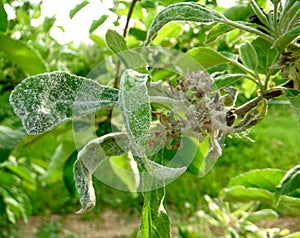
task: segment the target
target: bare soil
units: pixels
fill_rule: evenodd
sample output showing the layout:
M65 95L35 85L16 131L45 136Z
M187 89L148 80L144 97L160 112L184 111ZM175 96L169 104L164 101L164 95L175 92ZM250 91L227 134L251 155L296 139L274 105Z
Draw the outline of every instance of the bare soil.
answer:
M98 216L83 216L72 214L64 216L58 215L32 216L27 224L21 222L19 228L19 237L30 238L37 238L37 232L41 231L41 228L47 224L52 223L60 224L65 232L57 236L50 236L53 237L60 237L65 238L70 237L70 234L78 234L72 237L87 238L123 238L128 237L139 227L140 219L137 215L129 215L123 212L112 211L111 210L100 213ZM292 232L300 231L300 218L286 217L271 221L261 221L257 223L260 227L269 228L277 227L283 229L288 229ZM173 228L171 232L175 235L177 229ZM213 228L212 230L218 238L218 232L215 233Z

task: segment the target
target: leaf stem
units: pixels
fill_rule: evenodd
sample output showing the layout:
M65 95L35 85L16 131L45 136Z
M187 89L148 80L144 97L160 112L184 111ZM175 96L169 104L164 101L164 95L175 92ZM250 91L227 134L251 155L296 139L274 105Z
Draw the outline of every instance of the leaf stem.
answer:
M271 43L275 42L274 41L273 37L270 36L254 28L244 25L241 24L237 22L233 21L230 20L226 18L225 20L224 18L224 23L228 24L232 26L240 29L245 31L253 33L257 35Z

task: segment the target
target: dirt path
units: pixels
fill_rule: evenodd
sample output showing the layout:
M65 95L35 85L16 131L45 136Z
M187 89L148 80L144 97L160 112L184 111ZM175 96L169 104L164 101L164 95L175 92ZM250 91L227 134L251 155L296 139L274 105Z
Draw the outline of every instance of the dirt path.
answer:
M105 211L98 216L86 218L85 216L76 215L71 214L66 216L55 215L43 216L34 216L30 218L27 224L21 222L19 229L19 237L30 238L36 238L37 232L41 231L41 228L45 226L44 231L45 233L47 229L47 224L52 224L52 228L55 224L60 227L62 231L57 237L68 237L91 238L119 238L128 237L132 234L135 229L139 227L139 218L134 216L130 216L126 214L120 214L114 211ZM76 234L79 236L70 236L70 234ZM50 226L47 230L51 230Z
M59 215L37 216L31 217L28 223L20 223L19 230L19 237L26 238L48 237L55 238L127 238L139 227L140 219L137 215L129 215L123 212L108 210L109 211L101 212L98 216L90 215L79 215L71 214L64 216ZM261 221L256 224L261 227L268 228L277 227L281 229L286 228L293 232L300 231L300 218L296 218L286 217L287 218L282 218L272 221ZM172 230L173 235L177 234L177 230L174 226ZM44 230L44 235L37 236L36 234ZM55 232L59 234L55 236ZM61 232L59 233L59 228ZM212 228L213 232L214 228ZM56 225L56 232L55 228Z

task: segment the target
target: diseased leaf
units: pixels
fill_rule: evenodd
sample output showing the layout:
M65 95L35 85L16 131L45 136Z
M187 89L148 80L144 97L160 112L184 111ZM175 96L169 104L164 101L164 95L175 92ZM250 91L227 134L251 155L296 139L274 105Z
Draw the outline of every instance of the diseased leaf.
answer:
M78 157L74 165L74 178L77 189L80 195L80 202L82 207L83 208L76 213L80 214L90 210L95 206L96 202L95 192L93 186L92 179L92 175L103 161L108 159L111 156L116 156L121 155L129 151L129 143L128 138L126 133L118 132L102 136L91 141L78 153Z
M28 134L38 134L50 130L59 124L72 118L86 113L90 113L100 109L112 107L116 105L118 101L118 90L100 85L98 82L64 72L57 71L38 75L27 78L18 85L11 94L10 98L10 102L13 107L16 114L21 118L24 128Z
M116 54L117 54L120 59L127 69L133 69L141 73L147 73L147 64L145 60L137 53L134 51L129 49L123 36L122 36L115 31L113 30L108 30L106 34L106 42L109 48Z
M0 126L0 163L3 162L8 159L8 158L10 154L15 148L19 143L21 141L25 134L23 132L16 130L12 130L11 128L4 126Z
M5 32L7 28L8 25L7 14L4 8L4 6L1 0L0 5L0 31Z
M135 156L137 156L141 158L145 156L145 152L144 148L148 134L150 126L151 118L151 114L150 97L149 99L146 83L148 79L148 74L141 74L133 70L129 69L122 74L120 85L119 100L122 115L122 119L131 142L131 149Z
M69 12L69 16L71 19L83 8L90 3L88 2L90 1L84 0L82 2L78 4Z
M239 50L239 54L242 61L244 65L248 68L252 70L256 70L257 66L258 66L258 57L256 52L253 46L247 40L245 43L240 46Z
M300 184L300 165L297 165L288 171L284 176L276 188L275 195L275 203L277 206L280 200L280 196L287 194L293 191L298 188L299 188Z
M148 31L146 45L150 43L153 39L158 31L165 25L169 22L174 21L189 21L205 23L210 23L216 21L223 22L224 18L221 14L205 6L195 3L189 3L185 2L183 3L179 3L170 5L163 10L158 14L157 14L152 23Z
M98 20L94 20L91 25L89 29L89 33L92 33L94 31L100 26L104 23L109 16L107 15L102 15Z
M207 69L220 64L227 63L231 62L233 60L228 58L211 48L207 47L197 47L190 50L186 53L187 55L192 57L198 61L203 67Z
M237 133L247 130L256 125L264 119L267 113L268 104L266 99L262 99L255 108L252 109L248 112L247 113L242 121L235 125L231 128L232 132Z
M25 72L29 74L36 74L44 72L48 71L45 63L42 59L38 52L31 48L23 42L19 40L16 40L12 39L8 36L0 32L0 50L4 51L9 59L18 64L22 69Z

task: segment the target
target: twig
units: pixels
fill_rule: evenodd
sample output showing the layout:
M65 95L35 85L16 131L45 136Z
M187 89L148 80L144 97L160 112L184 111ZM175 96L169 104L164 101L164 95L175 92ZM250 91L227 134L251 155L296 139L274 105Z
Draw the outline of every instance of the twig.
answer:
M136 4L138 0L133 0L131 3L127 16L127 18L125 26L123 32L123 37L126 38L128 34L129 28L129 23L131 18ZM116 71L115 82L114 86L115 88L119 88L120 79L119 76L121 66L121 62L122 61L118 60Z

